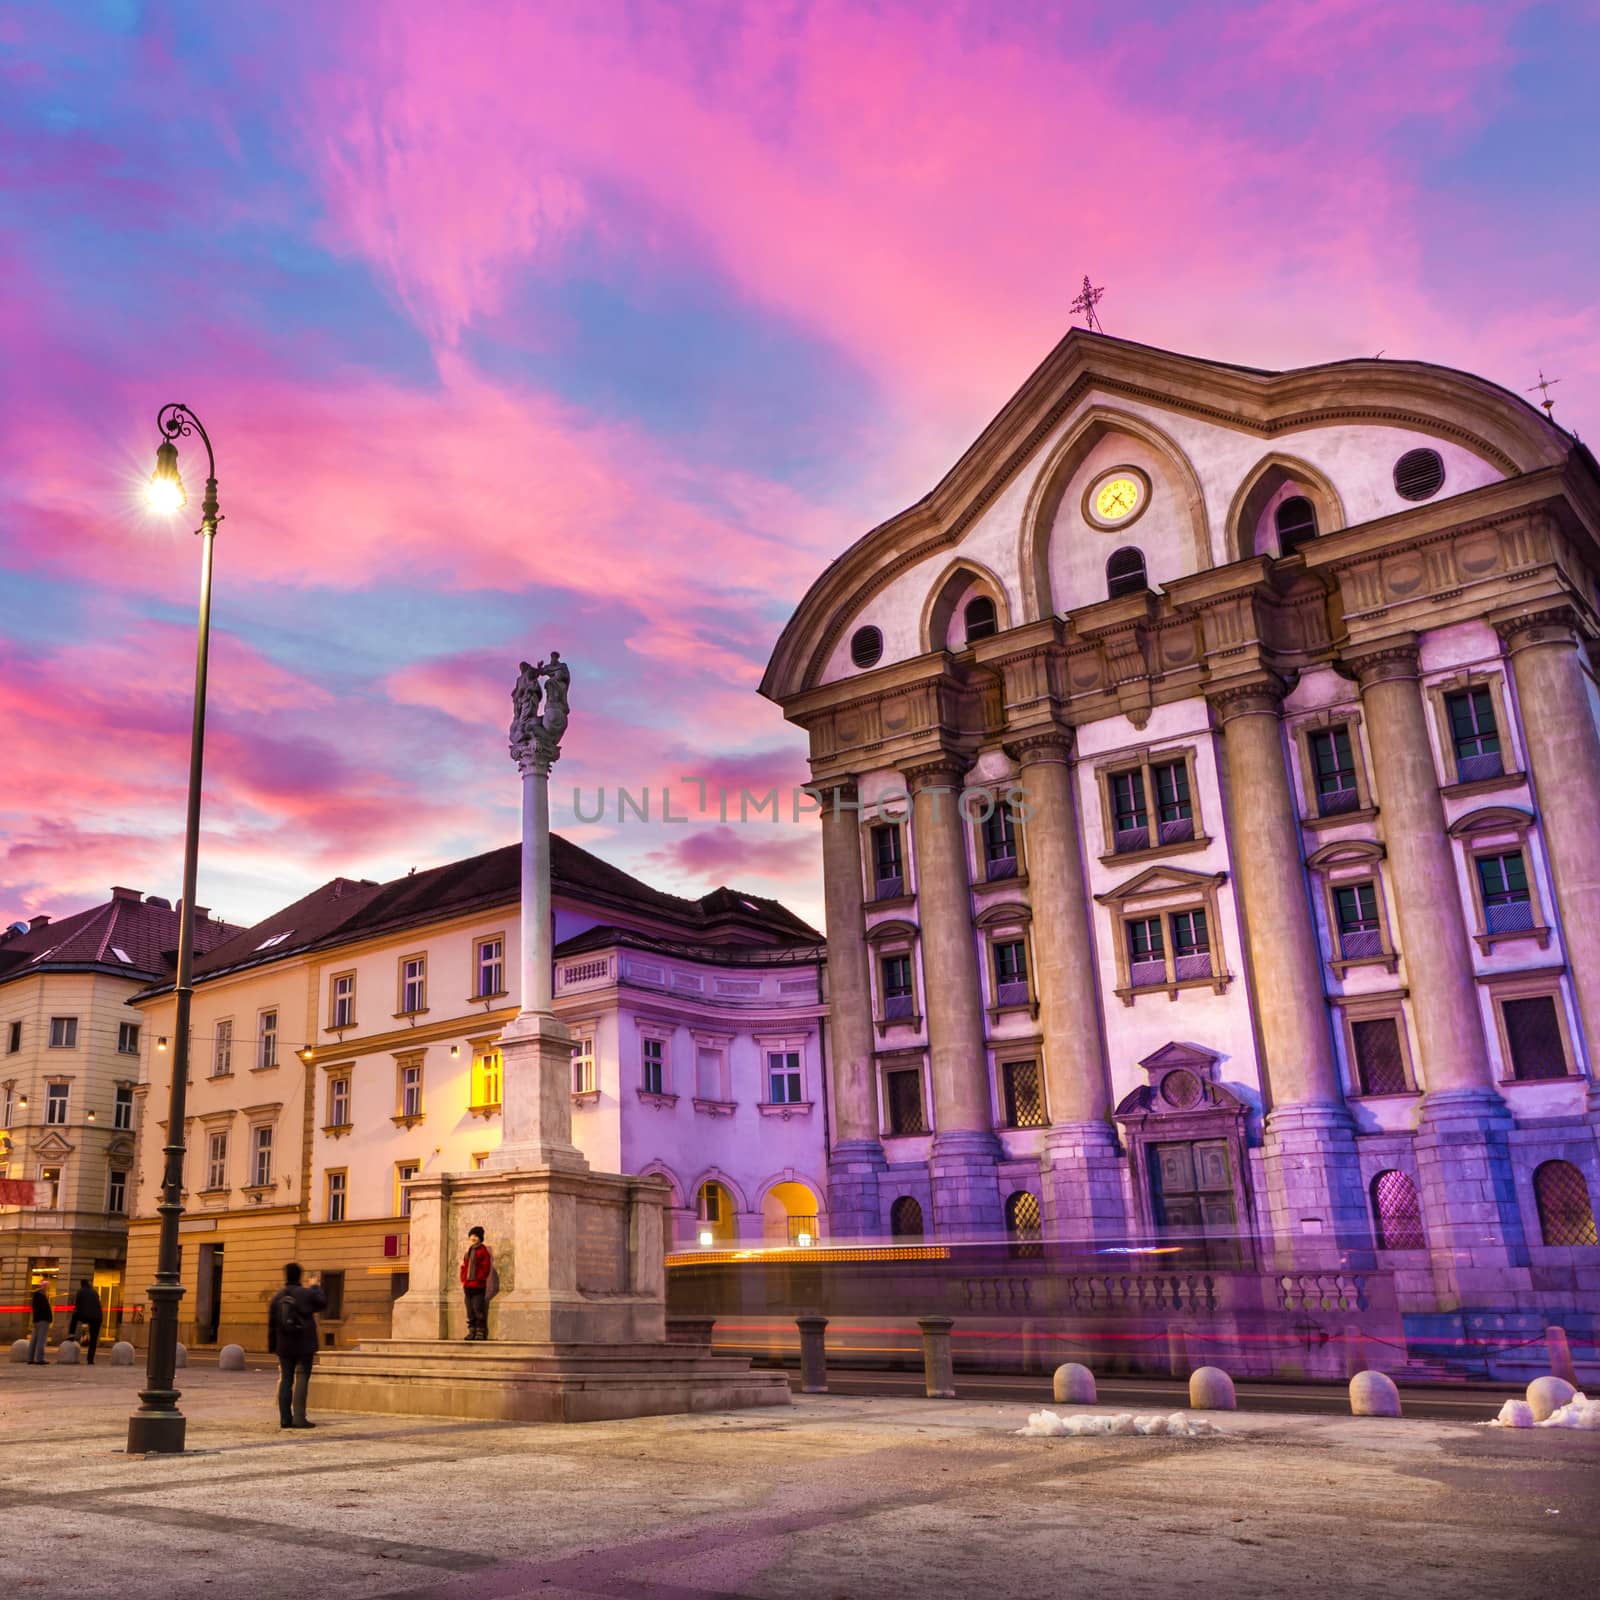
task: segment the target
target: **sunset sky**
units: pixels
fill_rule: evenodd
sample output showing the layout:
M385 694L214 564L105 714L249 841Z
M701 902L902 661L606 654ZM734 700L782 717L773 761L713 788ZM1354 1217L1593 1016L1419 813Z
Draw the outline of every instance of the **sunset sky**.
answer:
M754 690L774 638L811 579L856 536L925 492L1067 328L1078 282L1092 273L1110 333L1229 361L1276 368L1382 352L1468 368L1522 393L1544 367L1564 425L1600 438L1600 184L1595 171L1600 5L1287 0L1251 5L649 4L35 0L0 10L0 921L93 904L113 883L177 894L199 541L139 509L162 402L187 401L215 440L222 491L200 901L248 922L333 874L384 878L513 840L518 788L504 739L517 660L559 648L573 663L573 719L552 791L558 829L663 887L696 893L727 881L821 914L816 823L721 823L573 825L572 790L676 786L678 810L695 810L691 775L737 788L804 781L804 742Z

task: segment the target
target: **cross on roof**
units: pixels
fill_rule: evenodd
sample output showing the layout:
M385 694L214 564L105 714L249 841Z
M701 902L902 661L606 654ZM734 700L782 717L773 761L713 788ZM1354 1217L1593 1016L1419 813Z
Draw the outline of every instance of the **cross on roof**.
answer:
M1094 308L1104 293L1104 288L1093 286L1089 276L1085 275L1083 279L1082 290L1072 303L1070 309L1083 314L1087 328L1092 331L1105 332Z
M1553 422L1553 401L1550 397L1548 392L1551 386L1560 382L1560 379L1547 379L1540 368L1538 381L1534 386L1530 386L1525 392L1531 393L1537 390L1541 391L1543 397L1539 403Z

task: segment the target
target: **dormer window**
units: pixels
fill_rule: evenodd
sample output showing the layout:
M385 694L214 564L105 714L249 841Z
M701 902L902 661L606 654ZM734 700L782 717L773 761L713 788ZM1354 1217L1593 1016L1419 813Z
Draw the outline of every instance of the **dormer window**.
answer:
M998 620L995 602L987 596L978 596L967 603L964 609L964 619L965 637L968 644L993 635L998 631Z
M1275 524L1281 556L1293 554L1316 537L1318 533L1315 510L1310 500L1303 496L1294 496L1280 503L1275 512Z
M1106 564L1107 593L1109 598L1140 592L1147 588L1146 564L1142 552L1135 547L1125 547L1113 552Z

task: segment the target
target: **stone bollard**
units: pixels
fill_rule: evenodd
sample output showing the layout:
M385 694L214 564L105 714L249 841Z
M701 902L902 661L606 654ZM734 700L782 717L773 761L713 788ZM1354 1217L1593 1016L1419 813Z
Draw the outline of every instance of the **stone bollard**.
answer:
M57 1355L57 1364L70 1365L79 1364L81 1356L80 1348L75 1339L64 1339L58 1348Z
M955 1393L950 1333L954 1319L942 1316L926 1316L917 1319L924 1340L924 1365L926 1395L931 1398L955 1398Z
M29 1339L18 1339L12 1343L10 1359L14 1363L26 1363L28 1359L28 1354L30 1343Z
M802 1392L808 1394L827 1394L825 1336L828 1319L818 1314L804 1314L795 1318L800 1337Z
M242 1346L235 1344L227 1344L220 1349L218 1360L218 1370L228 1372L245 1371L245 1352Z
M113 1345L110 1356L110 1365L117 1367L130 1367L134 1365L135 1355L135 1348L129 1341L118 1341Z
M1533 1380L1527 1387L1526 1400L1532 1410L1536 1422L1544 1421L1557 1410L1569 1403L1577 1392L1574 1385L1557 1376L1546 1375Z
M1344 1353L1346 1377L1351 1380L1361 1372L1367 1370L1369 1366L1364 1333L1358 1325L1350 1324L1344 1328Z
M1181 1327L1170 1326L1167 1331L1167 1346L1170 1375L1175 1378L1184 1377L1189 1371L1189 1362L1185 1331Z
M1095 1404L1097 1397L1095 1378L1089 1368L1079 1363L1065 1363L1055 1370L1053 1382L1053 1400L1059 1404Z
M187 1367L187 1347L179 1341L175 1347L174 1367L179 1370Z
M1350 1400L1352 1415L1359 1416L1398 1417L1402 1414L1397 1385L1384 1373L1368 1370L1356 1375L1349 1384Z
M1189 1405L1191 1409L1232 1411L1237 1409L1235 1386L1226 1372L1214 1366L1206 1366L1195 1370L1189 1377Z
M1554 1325L1546 1328L1546 1340L1550 1361L1551 1373L1577 1388L1577 1378L1567 1333L1564 1327Z

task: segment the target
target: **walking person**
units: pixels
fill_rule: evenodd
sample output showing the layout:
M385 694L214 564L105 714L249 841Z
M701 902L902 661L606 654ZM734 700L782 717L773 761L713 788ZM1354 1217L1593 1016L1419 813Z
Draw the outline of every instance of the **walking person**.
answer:
M48 1333L53 1319L53 1310L50 1297L45 1286L41 1285L34 1288L31 1299L32 1329L28 1354L28 1364L46 1364L45 1353Z
M72 1337L81 1323L88 1331L87 1364L94 1364L103 1322L104 1312L102 1303L90 1280L86 1278L80 1280L80 1286L75 1297L73 1310L68 1329L68 1336Z
M460 1278L464 1293L468 1326L466 1341L484 1341L488 1339L488 1302L490 1291L490 1281L494 1271L492 1253L484 1242L484 1228L475 1225L469 1232L469 1244L461 1265Z
M279 1358L280 1370L278 1401L281 1429L305 1429L317 1426L306 1418L307 1390L318 1343L316 1313L326 1308L327 1298L320 1287L303 1285L301 1265L289 1262L284 1268L285 1283L270 1302L268 1317L268 1350Z

